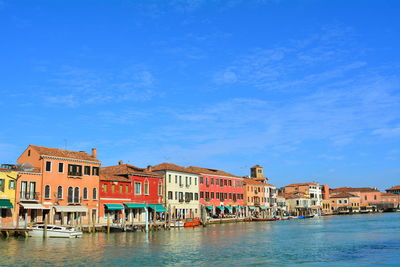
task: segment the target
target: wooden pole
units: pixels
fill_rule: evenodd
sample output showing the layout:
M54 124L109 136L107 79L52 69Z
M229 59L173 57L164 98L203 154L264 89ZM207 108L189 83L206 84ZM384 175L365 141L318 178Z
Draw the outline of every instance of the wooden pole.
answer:
M93 209L92 212L92 217L93 229L93 233L97 232L96 231L95 225L96 217L97 216L93 213Z
M108 212L107 215L108 215L107 218L107 232L109 235L110 231L110 212Z
M44 217L44 226L43 237L46 238L47 236L47 212Z

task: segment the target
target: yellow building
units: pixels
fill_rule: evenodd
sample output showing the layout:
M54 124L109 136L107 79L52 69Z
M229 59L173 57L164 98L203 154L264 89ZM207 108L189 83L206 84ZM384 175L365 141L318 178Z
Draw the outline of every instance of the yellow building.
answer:
M0 227L12 226L13 222L15 202L15 197L16 197L15 193L17 176L17 172L7 169L0 169Z

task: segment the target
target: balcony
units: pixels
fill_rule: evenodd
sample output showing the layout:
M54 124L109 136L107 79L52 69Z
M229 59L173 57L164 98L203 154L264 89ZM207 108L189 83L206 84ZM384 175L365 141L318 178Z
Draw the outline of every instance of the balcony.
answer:
M38 201L39 199L39 193L35 192L20 192L20 200L23 201Z

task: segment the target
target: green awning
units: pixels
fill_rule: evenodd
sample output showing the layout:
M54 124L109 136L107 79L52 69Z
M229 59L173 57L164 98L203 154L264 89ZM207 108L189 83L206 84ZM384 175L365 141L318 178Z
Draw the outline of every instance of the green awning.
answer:
M13 207L13 206L9 199L0 199L0 209L8 209L8 208L12 209Z
M211 206L207 206L205 207L209 210L213 210L213 207Z
M103 204L106 206L107 210L124 210L124 206L120 204Z
M149 206L148 204L149 208L157 210L155 211L157 212L166 212L166 210L164 206L160 204L149 204Z
M145 208L146 206L146 204L144 203L122 203L128 208Z
M232 207L226 206L225 208L229 210L230 211L232 211Z
M222 211L224 210L224 207L220 206L217 206L216 208Z
M260 206L261 211L262 210L266 210L266 207L262 206Z
M252 206L247 207L251 210L254 210L256 208Z

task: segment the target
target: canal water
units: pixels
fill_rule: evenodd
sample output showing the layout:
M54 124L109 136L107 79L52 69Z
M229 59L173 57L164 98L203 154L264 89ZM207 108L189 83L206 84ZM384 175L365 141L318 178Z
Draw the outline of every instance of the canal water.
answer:
M400 266L400 212L389 214L379 214L327 217L299 220L271 222L261 222L214 225L202 228L161 231L147 235L141 232L134 233L86 234L80 239L50 239L44 240L40 238L18 239L13 238L0 240L0 266L7 266L96 266L109 265L132 266L224 266L233 265L248 266L349 266Z

